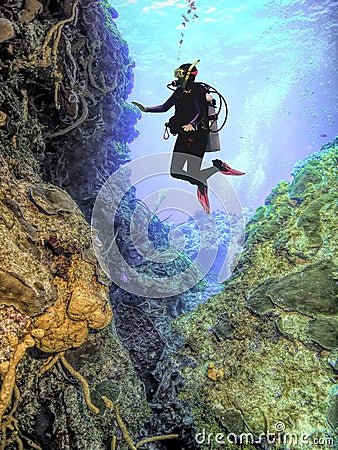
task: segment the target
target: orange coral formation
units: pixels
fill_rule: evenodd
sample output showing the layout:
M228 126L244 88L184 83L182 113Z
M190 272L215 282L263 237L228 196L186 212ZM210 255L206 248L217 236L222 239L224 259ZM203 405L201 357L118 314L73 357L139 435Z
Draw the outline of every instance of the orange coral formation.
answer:
M9 442L20 441L17 428L13 424L15 420L12 413L4 417L5 410L11 405L14 390L17 389L15 384L17 364L25 354L27 348L35 345L43 351L57 353L40 372L44 373L59 359L72 374L77 377L83 387L87 404L93 412L97 413L98 409L91 403L89 388L85 380L80 374L76 373L62 355L67 349L78 347L84 343L88 335L89 328L101 329L109 324L113 316L112 311L108 298L108 287L96 281L96 270L95 265L82 259L80 254L75 253L70 257L62 278L56 276L53 281L57 295L57 300L40 315L33 317L15 310L15 306L0 305L1 316L3 323L7 323L7 330L3 336L6 346L1 345L0 371L3 377L0 394L0 421L2 421L3 437L1 443L1 449ZM10 438L6 438L6 430L13 430L13 425L15 430ZM24 339L20 340L19 336L25 333Z
M1 127L5 125L6 123L7 117L8 117L6 113L2 111L0 111L0 125ZM0 28L1 26L1 18L0 20ZM1 41L1 34L0 36L0 43Z
M208 378L212 380L213 381L217 381L222 378L224 377L224 370L220 369L215 369L215 364L212 362L211 361L208 365L206 374Z
M84 343L88 335L88 328L86 322L82 321L73 321L66 315L67 302L67 298L63 296L60 296L55 304L49 307L45 313L35 319L34 324L38 329L44 330L44 336L35 338L37 347L46 352L59 352L64 351L70 348L78 347ZM65 284L62 280L60 284Z
M71 263L68 272L68 282L56 277L55 282L58 293L58 300L41 315L34 319L34 328L45 331L41 337L36 336L36 345L42 350L46 352L59 352L64 351L70 348L78 347L84 343L87 337L89 328L97 329L101 329L108 325L112 318L112 312L111 307L107 300L107 287L95 282L95 270L93 266L85 262L77 255L73 255Z
M17 346L14 354L10 361L4 374L0 394L0 421L4 413L11 402L13 392L15 385L15 381L16 367L17 365L24 355L28 347L34 346L34 340L30 334L27 334L23 340L19 342ZM3 370L5 368L2 366Z

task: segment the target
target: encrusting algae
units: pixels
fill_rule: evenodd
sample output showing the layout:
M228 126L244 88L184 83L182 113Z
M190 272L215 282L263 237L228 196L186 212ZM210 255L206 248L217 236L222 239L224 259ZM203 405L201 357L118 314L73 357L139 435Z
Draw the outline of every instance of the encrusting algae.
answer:
M90 228L72 200L64 191L59 189L57 196L44 196L44 208L38 207L39 197L32 198L28 193L32 191L32 186L25 182L17 182L12 178L3 160L0 189L0 207L1 211L0 232L3 244L0 250L0 276L1 280L0 301L0 333L1 337L0 354L0 368L2 379L0 395L0 409L1 431L0 449L4 449L10 442L17 442L19 448L23 448L17 421L14 416L20 394L16 382L17 367L29 347L35 346L44 352L53 354L47 365L42 367L43 374L60 359L63 364L80 382L84 390L86 398L90 398L88 385L80 374L71 368L64 355L67 350L79 347L87 340L89 329L101 330L109 324L113 316L108 297L108 287L106 283L100 282L96 270L95 258L90 257ZM40 183L33 191L48 192L51 186ZM34 448L39 448L30 440L29 445ZM94 407L93 412L98 413L98 409ZM69 204L74 206L70 212ZM68 236L72 236L71 243ZM5 414L12 407L11 411Z

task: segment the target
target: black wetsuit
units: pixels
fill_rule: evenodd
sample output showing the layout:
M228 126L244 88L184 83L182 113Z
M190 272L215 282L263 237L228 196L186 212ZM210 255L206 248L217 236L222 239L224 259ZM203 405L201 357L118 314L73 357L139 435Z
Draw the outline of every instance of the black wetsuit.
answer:
M175 105L175 114L169 121L171 131L178 135L174 147L174 152L188 154L196 156L202 159L205 152L207 137L207 130L203 123L207 115L206 95L205 90L202 85L193 82L188 85L185 92L179 86L164 104L147 108L147 112L165 112ZM192 124L196 131L191 131L185 132L181 127L188 124Z

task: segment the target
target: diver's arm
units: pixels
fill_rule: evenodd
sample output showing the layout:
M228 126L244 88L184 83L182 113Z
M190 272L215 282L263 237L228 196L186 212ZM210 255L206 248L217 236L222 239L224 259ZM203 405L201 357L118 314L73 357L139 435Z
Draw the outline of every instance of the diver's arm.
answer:
M132 103L136 106L143 112L156 112L154 113L160 112L164 112L168 111L171 107L175 105L178 97L178 94L176 90L168 99L164 104L155 106L147 107L138 102L134 101L130 102Z
M191 119L189 123L196 129L197 129L198 125L203 121L205 117L207 112L206 109L205 92L199 91L196 96L195 99L195 116Z
M195 114L188 124L182 126L183 130L187 132L190 131L194 131L198 129L198 125L203 121L206 115L206 109L205 94L204 90L198 90L194 95L194 104L195 110L194 112Z
M177 93L175 92L170 96L172 97L168 98L164 104L155 106L147 107L146 108L146 112L154 112L152 113L166 112L173 106L174 106L177 100Z
M134 101L130 102L143 112L147 112L147 108L142 104L138 102Z
M182 126L183 130L187 132L190 131L196 131L199 124L204 118L205 116L201 107L200 109L199 101L198 103L197 98L195 98L195 110L196 114L195 115L188 124Z

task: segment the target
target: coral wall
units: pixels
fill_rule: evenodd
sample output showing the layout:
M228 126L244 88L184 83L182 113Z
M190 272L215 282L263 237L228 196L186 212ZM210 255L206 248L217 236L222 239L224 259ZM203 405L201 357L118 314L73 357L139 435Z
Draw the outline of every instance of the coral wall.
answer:
M132 68L134 64L129 58L127 45L120 35L113 20L116 15L116 11L103 2L89 1L49 1L42 2L29 0L23 5L22 1L8 1L0 7L2 22L1 50L0 95L0 133L4 157L13 167L19 177L34 177L34 173L40 172L44 179L66 189L78 203L89 219L92 205L99 188L112 171L129 158L128 144L138 135L133 126L138 115L125 100L133 85Z
M331 448L337 436L338 304L337 271L338 257L336 219L337 215L338 138L297 165L293 173L294 179L292 184L281 180L247 225L245 247L233 277L225 284L225 290L187 316L177 320L177 330L185 335L186 340L180 354L192 362L181 371L186 381L181 397L192 405L197 438L201 449L218 449L221 441L224 448L238 448L242 432L246 438L246 448L254 448L258 445L269 449L268 432L274 435L276 448L307 448L316 438L323 448ZM296 436L292 446L290 434ZM309 441L300 441L305 435Z
M137 435L149 413L138 381L128 356L110 325L113 314L108 294L109 282L100 270L91 247L91 230L83 214L88 218L97 192L107 176L117 167L128 159L128 143L137 135L133 127L137 114L126 102L126 97L132 86L132 62L129 58L127 46L112 21L116 13L103 2L89 1L6 0L0 6L0 232L2 245L0 251L0 358L1 386L0 394L1 448L88 449L111 447L123 427L124 437L131 442ZM129 422L128 432L124 424L125 419Z

